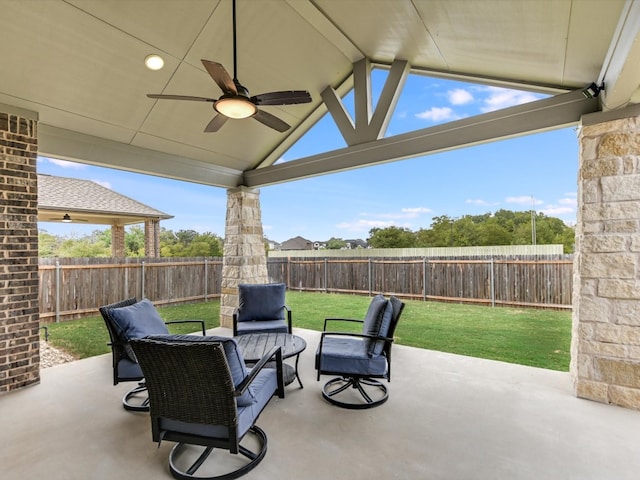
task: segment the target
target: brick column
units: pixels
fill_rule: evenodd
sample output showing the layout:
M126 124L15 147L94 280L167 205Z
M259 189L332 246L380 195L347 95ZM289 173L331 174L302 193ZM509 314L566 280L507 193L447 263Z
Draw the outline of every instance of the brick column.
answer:
M574 266L573 325L571 356L571 370L576 395L580 397L640 410L640 105L625 110L584 116L580 136L580 157L576 243Z
M145 257L151 257L156 258L160 256L160 241L159 237L160 231L159 225L160 221L157 219L150 219L145 221Z
M125 230L123 225L111 225L111 241L112 257L118 258L122 258L126 256L125 243Z
M232 328L232 315L234 310L238 305L238 284L243 283L268 283L268 276L266 264L266 254L264 244L259 195L259 190L250 189L245 187L227 190L227 208L222 275L222 289L220 315L220 325L226 327Z
M2 240L0 244L0 331L0 394L40 382L38 273L37 177L36 169L37 147L37 116L27 117L28 111L17 114L0 112L0 228Z

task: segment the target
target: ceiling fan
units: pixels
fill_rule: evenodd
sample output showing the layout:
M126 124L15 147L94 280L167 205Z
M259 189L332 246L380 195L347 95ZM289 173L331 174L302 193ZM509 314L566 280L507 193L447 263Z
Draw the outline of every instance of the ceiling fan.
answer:
M67 213L65 213L63 217L59 220L64 223L79 222L87 222L87 220L75 218L73 218Z
M222 95L218 99L212 98L192 96L156 94L147 94L148 98L160 99L181 100L211 102L214 109L217 113L205 128L204 132L217 132L226 122L229 118L236 119L242 119L251 117L263 124L279 132L284 132L291 126L279 118L258 108L258 106L269 106L298 104L311 102L311 97L308 91L298 90L273 92L250 96L247 88L240 84L237 78L236 18L236 2L233 0L232 6L233 14L233 50L234 74L233 79L221 64L207 60L201 60L206 70L222 91Z

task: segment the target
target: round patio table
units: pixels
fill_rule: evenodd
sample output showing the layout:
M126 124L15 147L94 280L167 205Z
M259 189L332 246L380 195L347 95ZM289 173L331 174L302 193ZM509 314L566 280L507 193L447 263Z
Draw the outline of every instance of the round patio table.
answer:
M238 345L246 363L251 364L257 363L269 350L275 346L280 346L282 354L283 360L288 358L295 357L295 367L283 362L283 371L284 381L287 386L296 378L301 388L304 388L298 373L298 364L300 353L305 350L307 345L305 340L301 337L295 335L282 333L253 333L234 337Z

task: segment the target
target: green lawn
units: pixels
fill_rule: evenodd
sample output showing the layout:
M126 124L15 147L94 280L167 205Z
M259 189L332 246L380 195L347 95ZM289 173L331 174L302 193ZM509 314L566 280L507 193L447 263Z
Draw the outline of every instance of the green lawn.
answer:
M407 300L405 308L396 331L396 340L399 344L568 372L570 358L571 312L545 310L478 306ZM325 317L363 318L370 301L370 297L288 291L287 302L292 309L294 326L314 330L322 330ZM83 358L109 352L108 335L101 316L97 316L49 325L50 343L57 348L61 348L78 358ZM190 319L204 319L208 329L219 325L219 300L201 303L157 308L164 320ZM187 333L193 326L171 326L172 333Z

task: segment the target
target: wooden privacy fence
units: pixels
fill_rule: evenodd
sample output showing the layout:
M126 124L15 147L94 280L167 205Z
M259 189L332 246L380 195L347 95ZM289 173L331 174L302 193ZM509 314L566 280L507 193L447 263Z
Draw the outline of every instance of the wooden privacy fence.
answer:
M563 309L571 309L573 260L571 255L558 255L553 258L500 257L480 258L359 258L275 258L268 261L269 275L275 281L284 281L292 290L361 294L385 293L415 299L484 304Z
M184 303L219 297L221 292L222 258L76 258L52 259L41 258L39 262L39 283L40 317L44 322L97 314L99 306L119 301L129 297L148 298L156 304Z
M286 283L291 290L343 293L367 295L378 293L392 294L405 298L454 302L564 309L571 309L572 275L573 262L570 255L553 257L427 258L269 258L267 264L270 281ZM156 304L183 303L218 298L221 294L222 258L92 258L50 259L42 258L39 267L40 318L45 322L97 314L97 307L131 297L148 298Z

